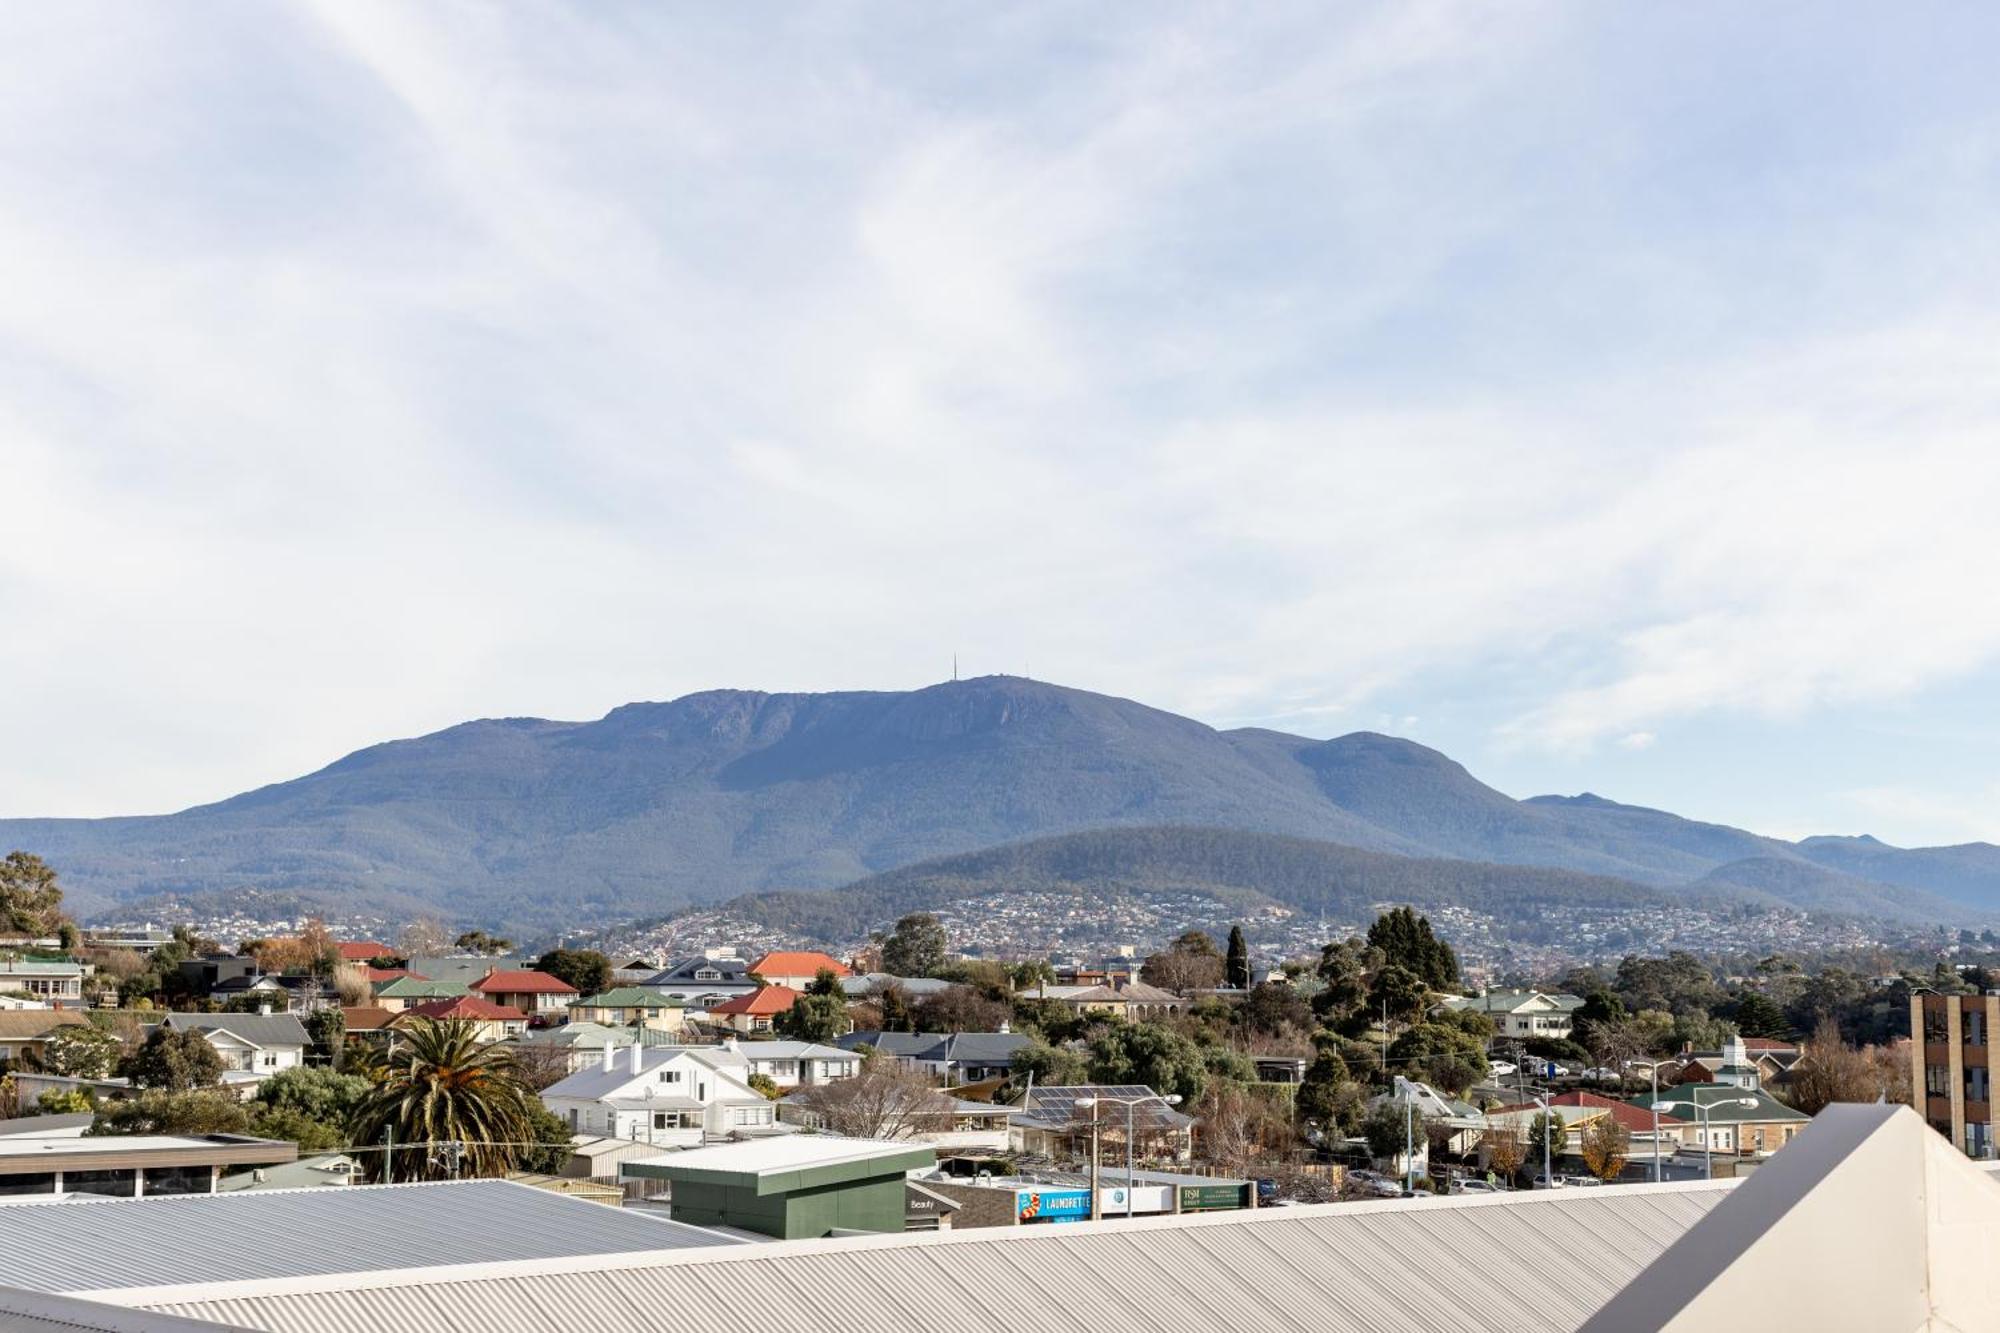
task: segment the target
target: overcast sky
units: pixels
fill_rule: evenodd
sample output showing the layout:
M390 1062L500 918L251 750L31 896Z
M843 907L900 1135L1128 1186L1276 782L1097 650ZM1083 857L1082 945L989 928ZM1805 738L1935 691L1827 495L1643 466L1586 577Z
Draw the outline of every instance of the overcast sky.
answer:
M1512 794L1587 790L1783 834L1871 831L1904 843L2000 836L2000 12L1975 6L1717 5L506 5L64 4L0 10L0 816L172 810L313 769L358 746L483 715L585 716L704 688L906 688L964 672L1012 671L1139 698L1220 725L1392 731L1441 747Z

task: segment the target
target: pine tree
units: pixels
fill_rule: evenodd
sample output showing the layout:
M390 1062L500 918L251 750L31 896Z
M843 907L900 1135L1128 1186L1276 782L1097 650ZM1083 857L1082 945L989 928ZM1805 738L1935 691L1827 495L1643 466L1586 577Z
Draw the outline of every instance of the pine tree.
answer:
M1251 967L1247 945L1240 925L1232 925L1227 944L1225 971L1226 984L1232 988L1243 991L1249 990L1251 983Z

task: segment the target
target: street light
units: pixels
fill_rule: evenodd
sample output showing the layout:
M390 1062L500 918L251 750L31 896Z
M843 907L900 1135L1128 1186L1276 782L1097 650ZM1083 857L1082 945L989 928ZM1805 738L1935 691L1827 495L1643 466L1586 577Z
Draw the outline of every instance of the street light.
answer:
M1099 1197L1100 1170L1099 1157L1099 1108L1101 1104L1123 1105L1127 1112L1125 1215L1128 1220L1133 1214L1133 1189L1134 1169L1133 1152L1135 1135L1134 1112L1136 1105L1157 1100L1169 1106L1178 1105L1183 1100L1179 1094L1169 1094L1163 1097L1119 1098L1092 1096L1079 1098L1072 1104L1077 1108L1090 1108L1092 1115L1091 1175L1090 1180L1092 1220L1099 1220L1101 1216Z
M1744 1097L1715 1100L1705 1103L1697 1097L1693 1101L1654 1102L1655 1109L1693 1108L1696 1112L1704 1150L1704 1179L1712 1179L1712 1155L1713 1147L1708 1128L1709 1108L1719 1106L1732 1106L1754 1108L1761 1104L1756 1097Z

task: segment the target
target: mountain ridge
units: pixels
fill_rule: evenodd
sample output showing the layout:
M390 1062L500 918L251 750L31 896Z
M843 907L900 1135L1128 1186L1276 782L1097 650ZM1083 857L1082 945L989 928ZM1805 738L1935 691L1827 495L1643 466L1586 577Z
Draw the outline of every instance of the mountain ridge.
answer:
M1736 862L1817 866L1826 876L1758 869L1766 887L1719 881L1709 887L1768 895L1768 884L1866 906L1871 885L1895 885L1884 905L1903 912L1914 894L1933 894L1982 911L2000 911L2000 847L1901 849L1870 839L1810 839L1797 844L1587 794L1514 800L1435 749L1372 731L1318 740L1260 728L1223 730L1130 700L1003 675L910 689L805 694L723 689L616 707L594 722L492 717L362 748L306 775L170 814L91 820L0 820L0 844L36 850L56 863L81 911L163 893L207 893L243 888L320 893L344 903L524 925L647 914L754 892L834 888L928 860L1026 840L1101 829L1173 826L1234 829L1399 856L1542 867L1665 887L1688 885Z

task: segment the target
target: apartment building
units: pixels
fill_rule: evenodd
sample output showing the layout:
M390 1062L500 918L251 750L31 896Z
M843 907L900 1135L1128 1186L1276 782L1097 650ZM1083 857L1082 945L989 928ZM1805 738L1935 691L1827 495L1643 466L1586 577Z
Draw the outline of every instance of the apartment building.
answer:
M1990 1050L1994 1031L2000 1027L2000 990L1980 995L1944 995L1922 992L1911 995L1912 1077L1918 1108L1933 1127L1972 1158L1992 1158L1995 1154Z

